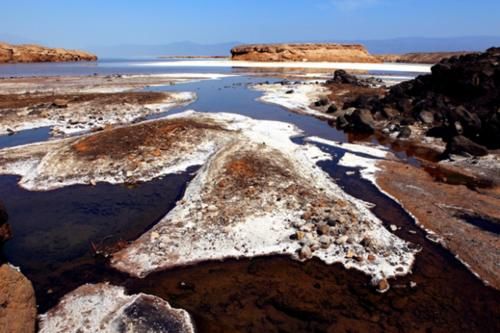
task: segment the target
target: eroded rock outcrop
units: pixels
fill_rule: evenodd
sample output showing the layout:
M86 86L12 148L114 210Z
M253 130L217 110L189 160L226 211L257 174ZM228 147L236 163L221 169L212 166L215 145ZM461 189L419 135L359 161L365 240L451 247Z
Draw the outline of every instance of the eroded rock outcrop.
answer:
M186 310L172 308L167 302L160 298L146 294L126 295L124 288L105 284L85 285L66 295L56 307L40 317L40 333L64 333L68 332L95 333L101 333L142 332L159 333L169 332L174 333L194 333L194 324Z
M68 50L60 48L50 48L37 45L13 45L0 42L0 63L23 63L46 62L63 62L86 61L97 61L97 56L87 52L75 50Z
M19 333L31 333L35 331L36 312L37 314L35 295L33 287L31 283L24 275L8 264L4 264L0 266L0 332Z
M412 129L408 126L414 126L418 132L425 132L427 136L441 138L448 144L447 152L457 154L484 155L488 149L500 149L500 48L491 48L487 52L479 54L471 54L447 59L432 67L432 74L418 77L413 80L404 82L391 88L387 95L382 98L375 96L368 98L361 96L344 104L344 109L351 107L370 110L374 118L378 120L378 126L387 126L387 131L391 132L393 126L401 135L403 128L407 133L403 136L410 137Z
M231 51L233 60L258 61L276 61L280 62L287 61L314 62L350 62L373 63L381 62L379 59L369 54L367 50L362 45L352 44L305 43L303 44L263 44L243 45L234 47Z

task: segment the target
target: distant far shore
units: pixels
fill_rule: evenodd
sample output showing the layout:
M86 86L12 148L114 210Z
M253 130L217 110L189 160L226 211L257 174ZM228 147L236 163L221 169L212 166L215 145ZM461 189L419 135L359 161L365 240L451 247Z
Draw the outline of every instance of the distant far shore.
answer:
M157 58L164 59L229 59L230 57L231 56L216 55L210 56L190 55L169 55L165 56L161 56Z

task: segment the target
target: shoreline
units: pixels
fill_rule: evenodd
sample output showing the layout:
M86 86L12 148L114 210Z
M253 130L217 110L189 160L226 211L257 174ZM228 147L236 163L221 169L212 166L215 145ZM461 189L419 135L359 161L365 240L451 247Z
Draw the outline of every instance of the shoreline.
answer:
M241 68L278 68L301 69L338 69L353 70L376 71L401 72L422 73L430 73L430 69L433 65L417 64L387 63L344 63L322 62L269 62L221 60L201 61L196 60L194 61L177 61L165 62L143 63L137 63L131 64L131 66L144 67L197 67L226 68L230 67Z

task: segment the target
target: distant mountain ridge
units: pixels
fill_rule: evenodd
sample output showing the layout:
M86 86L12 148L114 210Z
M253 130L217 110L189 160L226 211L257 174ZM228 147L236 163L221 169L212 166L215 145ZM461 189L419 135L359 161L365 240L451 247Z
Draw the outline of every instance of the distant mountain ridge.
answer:
M472 51L484 51L493 46L500 46L500 36L467 36L465 37L448 37L438 38L416 37L396 38L392 39L372 40L356 40L355 43L363 44L371 54L399 54L419 52L449 52ZM354 42L352 41L344 41L347 42Z
M212 44L202 44L191 42L176 42L162 45L151 45L129 44L110 46L95 46L87 48L102 57L149 57L172 56L223 56L225 55L230 56L230 51L235 45L242 44L239 42L231 42Z

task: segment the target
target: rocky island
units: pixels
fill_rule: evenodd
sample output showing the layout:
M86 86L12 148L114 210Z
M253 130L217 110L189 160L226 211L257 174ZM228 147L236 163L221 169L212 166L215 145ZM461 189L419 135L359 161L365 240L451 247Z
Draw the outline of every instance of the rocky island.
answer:
M26 44L22 45L13 45L1 42L0 43L0 63L24 63L47 62L64 62L87 61L97 61L97 56L87 52L75 50L69 50L61 48L50 48L42 46Z
M302 44L264 44L242 45L234 47L231 51L232 56L232 60L275 62L293 61L298 62L348 62L371 63L381 62L377 57L370 55L368 51L362 45L356 44L317 43L304 43Z

